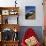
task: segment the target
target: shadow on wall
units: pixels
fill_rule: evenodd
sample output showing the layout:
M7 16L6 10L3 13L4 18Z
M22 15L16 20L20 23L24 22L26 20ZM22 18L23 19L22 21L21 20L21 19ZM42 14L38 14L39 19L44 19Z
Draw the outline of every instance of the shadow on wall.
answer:
M31 28L35 31L40 42L43 43L43 33L42 26L31 26L33 27L27 26L21 26L20 33L19 31L19 35L20 43L24 35L28 28Z

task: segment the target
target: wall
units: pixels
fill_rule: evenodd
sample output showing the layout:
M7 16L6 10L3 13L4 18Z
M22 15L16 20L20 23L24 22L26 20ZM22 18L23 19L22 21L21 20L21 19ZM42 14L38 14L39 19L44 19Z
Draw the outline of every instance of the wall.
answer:
M32 1L28 0L17 0L17 2L18 4L16 5L20 7L20 11L19 14L20 12L19 16L20 14L19 18L19 22L20 26L43 26L43 8L42 4L43 0L37 0L39 1L35 0L30 0ZM25 20L25 6L36 6L36 19L34 20ZM4 7L5 5L5 7L9 6L7 7L11 6L15 6L15 5L14 1L16 0L8 0L10 1L6 0L0 0L0 6Z

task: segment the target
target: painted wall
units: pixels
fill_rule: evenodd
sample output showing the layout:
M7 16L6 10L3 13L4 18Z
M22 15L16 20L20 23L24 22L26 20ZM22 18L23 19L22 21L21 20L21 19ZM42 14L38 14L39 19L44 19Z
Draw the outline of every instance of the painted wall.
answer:
M19 15L20 15L19 18L19 24L22 26L43 26L43 5L42 4L43 0L37 0L39 1L35 0L30 0L32 1L28 0L17 0L17 4L18 2L17 6L21 7L20 8L19 12L20 10ZM25 6L35 6L36 8L36 19L34 20L25 20ZM8 0L10 1L6 0L0 0L0 6L5 7L3 6L7 7L11 6L15 6L15 5L14 1L16 0Z

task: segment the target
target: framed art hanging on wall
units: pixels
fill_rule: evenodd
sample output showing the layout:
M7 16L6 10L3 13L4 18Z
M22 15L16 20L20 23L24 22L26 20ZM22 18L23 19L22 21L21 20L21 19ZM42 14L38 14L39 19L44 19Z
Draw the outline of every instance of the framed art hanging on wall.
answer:
M36 10L35 6L25 6L25 19L30 19L28 20L33 19L34 21L36 14Z

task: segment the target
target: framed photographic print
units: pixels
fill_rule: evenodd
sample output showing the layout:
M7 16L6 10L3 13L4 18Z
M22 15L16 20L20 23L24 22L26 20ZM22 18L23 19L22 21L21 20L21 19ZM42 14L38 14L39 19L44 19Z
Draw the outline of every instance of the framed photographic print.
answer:
M25 19L33 19L34 20L36 15L35 14L36 9L35 6L25 6Z
M9 10L2 10L2 15L9 15Z

